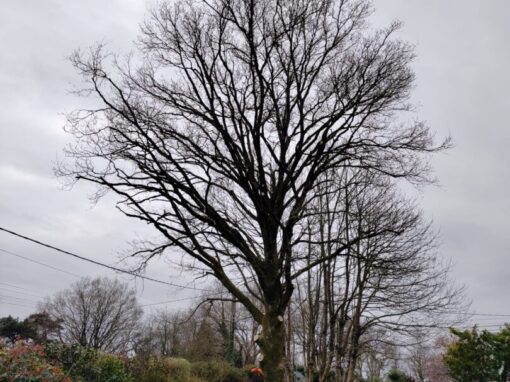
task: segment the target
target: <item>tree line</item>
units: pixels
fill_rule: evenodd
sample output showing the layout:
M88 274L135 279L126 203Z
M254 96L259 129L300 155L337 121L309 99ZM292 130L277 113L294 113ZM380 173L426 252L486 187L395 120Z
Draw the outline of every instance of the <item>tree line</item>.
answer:
M157 310L142 318L142 308L133 289L118 280L103 278L92 279L86 278L40 303L38 311L21 321L10 317L0 318L0 335L12 343L22 339L42 344L59 343L116 354L123 354L140 360L184 358L190 362L223 362L238 368L253 368L259 364L263 355L257 341L262 328L243 305L230 298L230 294L219 284L201 296L189 308ZM426 335L433 336L431 329L420 327L420 331L410 324L417 313L415 295L409 292L407 304L409 313L395 311L401 318L400 322L386 320L390 308L378 317L368 303L357 321L350 318L330 326L331 318L328 312L337 306L326 305L326 301L316 300L316 296L322 295L323 281L316 275L307 275L308 280L318 282L312 287L308 284L302 285L310 290L297 293L284 317L286 357L286 377L290 382L297 371L302 374L306 381L382 381L383 377L408 378L413 375L416 381L428 381L427 376L434 375L433 381L441 381L436 374L447 365L443 360L443 353L449 345L447 359L453 359L453 342L431 347L430 341L424 340ZM401 343L405 339L415 341L411 351ZM397 306L400 310L405 299L402 295ZM443 372L444 381L450 381L447 372ZM475 360L477 348L470 351ZM346 311L361 309L356 305ZM451 362L452 369L460 367ZM401 372L399 368L407 371L408 375Z

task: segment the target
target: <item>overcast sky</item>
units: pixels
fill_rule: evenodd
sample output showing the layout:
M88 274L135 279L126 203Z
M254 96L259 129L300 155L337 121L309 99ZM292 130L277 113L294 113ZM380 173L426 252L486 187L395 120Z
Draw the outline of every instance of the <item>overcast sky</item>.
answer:
M400 36L416 45L417 58L414 67L417 77L413 98L418 107L417 116L427 122L439 138L452 135L456 148L434 158L434 168L442 186L423 190L421 197L425 213L433 219L442 236L441 254L454 263L452 279L468 287L467 292L476 312L510 314L510 257L507 252L510 239L510 183L508 166L510 162L508 121L510 78L510 2L506 0L376 0L373 23L382 26L397 18L405 23ZM71 251L112 264L116 264L120 252L126 251L130 240L155 234L150 229L124 217L115 209L115 199L109 196L93 208L86 197L93 189L83 184L70 191L62 190L52 171L53 164L59 158L68 138L62 130L64 113L82 106L84 101L68 93L80 80L66 58L77 48L85 48L97 41L104 41L115 51L128 53L150 3L142 1L110 0L1 0L0 8L0 226L29 235ZM11 254L0 251L0 317L9 314L22 317L33 311L38 300L68 286L80 275L113 275L110 271L72 259L0 232L0 250L8 250ZM144 304L193 296L195 292L153 284L130 281ZM146 270L149 276L180 284L189 283L189 279L160 260ZM60 271L31 262L27 259L57 267ZM505 321L498 318L481 324L497 324ZM199 281L191 285L203 287Z

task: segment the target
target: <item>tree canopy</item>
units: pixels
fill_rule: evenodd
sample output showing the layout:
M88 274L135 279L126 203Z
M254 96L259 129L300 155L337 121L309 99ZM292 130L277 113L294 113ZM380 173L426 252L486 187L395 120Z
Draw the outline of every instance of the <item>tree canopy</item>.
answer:
M99 186L98 197L111 190L121 198L117 206L124 214L152 225L160 233L162 241L145 245L136 252L147 262L154 256L176 252L187 254L204 273L214 275L263 327L258 343L264 355L262 366L271 381L283 380L284 332L282 317L293 295L295 279L306 270L341 254L355 242L381 233L362 231L337 245L335 252L308 263L295 249L306 242L307 217L316 213L312 207L321 193L320 186L329 183L328 172L358 171L417 182L429 181L427 155L449 146L447 141L435 144L425 123L400 118L400 114L410 111L409 96L414 77L410 64L414 56L411 46L395 37L398 22L378 31L369 29L370 2L363 0L210 0L194 2L161 3L142 26L137 59L125 62L111 57L101 46L87 54L75 53L72 62L90 84L80 94L94 94L102 104L96 109L78 111L70 116L67 128L77 140L66 152L75 163L61 168L61 173L73 179L91 181Z
M142 310L137 300L135 291L119 281L105 278L83 278L75 283L68 289L60 292L45 302L42 306L47 313L54 319L60 321L61 329L58 334L60 341L112 352L124 352L130 350L138 324L142 314Z

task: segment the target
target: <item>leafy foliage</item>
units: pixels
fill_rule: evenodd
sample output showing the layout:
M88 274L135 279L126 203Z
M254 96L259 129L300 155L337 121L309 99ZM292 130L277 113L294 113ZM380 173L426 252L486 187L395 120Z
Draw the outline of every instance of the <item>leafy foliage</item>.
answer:
M390 382L413 382L413 379L407 375L402 371L396 368L392 368L389 372L387 376L387 380Z
M23 339L30 339L37 343L43 343L47 342L50 336L60 330L60 321L52 319L46 311L32 314L23 320L20 320L11 316L0 318L0 337L5 337L13 344L18 338Z
M84 380L94 380L96 374L95 365L95 361L97 357L97 351L93 349L84 348L78 345L68 345L54 343L46 345L47 358L53 362L58 362L62 367L73 379Z
M71 378L65 375L60 368L49 363L45 358L45 354L44 347L40 345L29 344L24 341L18 341L11 347L0 346L0 381L19 381L42 382L71 382Z
M211 382L221 382L223 378L227 375L231 367L228 363L224 362L218 362L210 361L208 362L195 362L191 364L191 369L192 375Z
M157 356L152 356L148 357L137 357L131 360L130 361L130 368L133 378L138 382L189 382L190 378L190 365L187 360L179 358L168 358Z
M85 348L78 345L48 344L46 348L48 359L61 365L64 371L76 381L91 382L129 382L132 380L125 361L120 357L115 355L103 353L91 348Z
M480 333L475 326L472 330L461 331L452 328L451 332L458 337L458 341L449 346L443 360L447 366L449 373L454 380L460 382L483 381L507 381L510 373L510 326L506 325L502 330L497 333L492 333L485 330Z
M242 382L247 381L248 375L248 370L239 369L233 367L226 362L220 361L212 361L208 362L196 362L191 364L191 371L193 376L210 382Z
M97 372L97 382L128 382L133 381L128 370L127 370L125 362L119 357L111 354L100 353L95 363L96 368Z
M10 342L14 343L17 338L30 338L34 335L32 328L24 321L20 321L19 319L8 316L0 319L0 337L6 337Z

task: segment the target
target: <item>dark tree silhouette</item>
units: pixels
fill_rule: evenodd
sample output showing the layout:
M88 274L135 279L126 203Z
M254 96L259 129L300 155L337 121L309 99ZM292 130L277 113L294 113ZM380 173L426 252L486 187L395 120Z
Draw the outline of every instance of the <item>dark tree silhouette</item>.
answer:
M304 219L325 172L347 167L352 167L418 182L427 180L427 163L421 155L443 149L448 143L434 144L427 127L419 122L408 124L398 122L396 114L409 110L408 97L414 79L409 65L413 58L412 47L393 36L399 24L377 31L368 30L369 3L362 0L213 0L160 5L141 28L139 60L122 64L99 47L87 55L75 54L71 60L91 85L82 93L94 93L103 104L98 109L79 111L70 116L68 129L78 140L68 151L75 164L61 169L62 174L100 185L99 197L106 190L114 191L120 198L118 206L125 214L151 224L162 235L161 243L137 252L147 261L171 247L187 254L218 280L253 316L263 327L258 343L263 355L262 367L269 381L281 381L283 377L284 335L283 315L293 292L296 274L294 248L301 239ZM335 257L359 238L338 247Z

